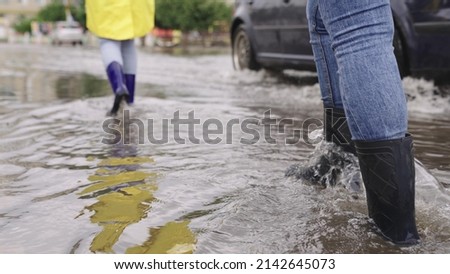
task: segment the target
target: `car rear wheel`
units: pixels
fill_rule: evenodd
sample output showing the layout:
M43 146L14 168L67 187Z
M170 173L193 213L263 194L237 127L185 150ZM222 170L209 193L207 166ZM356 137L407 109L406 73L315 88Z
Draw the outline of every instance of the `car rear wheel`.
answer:
M233 36L233 45L232 49L233 63L235 70L243 70L247 69L254 70L258 70L262 67L256 61L254 52L253 47L247 34L242 25L234 31Z

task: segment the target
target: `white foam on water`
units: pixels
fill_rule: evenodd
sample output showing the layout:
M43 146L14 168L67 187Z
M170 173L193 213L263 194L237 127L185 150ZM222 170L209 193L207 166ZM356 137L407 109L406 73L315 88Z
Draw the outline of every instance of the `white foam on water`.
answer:
M450 113L450 97L445 95L442 91L445 87L439 87L434 84L434 82L415 78L407 77L403 79L403 86L408 99L408 105L409 111L413 113L417 112L421 113L438 114L446 114Z

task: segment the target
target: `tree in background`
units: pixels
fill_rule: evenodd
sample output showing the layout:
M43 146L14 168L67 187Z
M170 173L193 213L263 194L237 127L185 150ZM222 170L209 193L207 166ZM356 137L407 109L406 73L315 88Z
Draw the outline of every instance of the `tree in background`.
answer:
M232 10L230 6L222 0L156 0L156 26L165 29L178 29L184 32L195 31L201 32L206 31L218 21L230 21Z
M51 22L62 21L66 20L66 5L61 1L55 0L44 7L39 11L36 19L41 22ZM86 26L86 16L85 9L84 0L78 1L78 5L73 5L73 4L69 6L70 12L75 20L75 21L79 22L82 26Z
M36 17L32 18L21 17L13 26L17 32L22 33L31 32L31 24L33 21L42 22L53 22L62 21L66 20L66 8L62 0L55 0L40 9ZM75 20L81 24L84 28L86 25L86 17L84 4L84 0L78 2L80 4L75 6L73 5L70 6L70 11Z
M155 0L156 6L156 14L155 19L156 27L161 29L182 30L182 42L183 46L187 46L189 34L195 31L201 36L199 36L204 46L206 43L206 36L212 33L212 29L218 25L224 25L228 26L230 22L232 14L232 7L223 0Z
M24 34L25 33L31 33L31 24L33 20L32 18L28 18L24 16L20 16L16 22L12 26L14 30L18 33Z
M40 22L51 22L62 21L66 20L65 6L60 2L58 1L54 1L52 2L41 9L39 11L36 17L36 19Z
M86 17L85 4L85 0L80 0L79 3L79 5L74 7L72 13L72 14L74 17L74 19L82 25L85 30L86 28Z

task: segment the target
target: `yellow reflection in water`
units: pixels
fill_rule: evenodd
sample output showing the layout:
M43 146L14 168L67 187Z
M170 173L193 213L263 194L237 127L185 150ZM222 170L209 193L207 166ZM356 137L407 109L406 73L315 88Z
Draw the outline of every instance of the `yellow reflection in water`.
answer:
M196 238L189 228L189 221L185 221L181 222L170 222L160 228L150 228L150 238L145 243L140 246L138 246L127 249L126 253L131 254L190 254L194 252L195 248Z
M110 174L105 172L102 168L96 175L91 175L88 179L93 182L97 182L95 184L90 186L83 190L80 194L84 195L85 194L102 190L109 187L112 187L127 183L143 181L144 180L151 177L156 177L156 173L147 173L139 171L125 171L120 173L114 174Z
M135 165L154 162L154 160L150 158L142 157L126 157L124 158L110 158L102 160L98 165L99 167L106 166L118 166L131 165Z
M112 253L113 251L112 247L117 241L127 226L131 224L136 223L147 216L147 213L154 198L152 194L154 190L150 187L138 186L140 187L129 187L121 189L120 192L114 192L98 197L98 202L86 208L95 212L95 213L91 218L92 223L97 223L103 226L103 230L95 236L91 245L91 251L96 252L101 252Z
M153 159L144 157L126 157L122 158L109 158L101 161L98 165L99 168L96 173L88 178L93 184L83 190L78 194L83 195L94 193L100 193L95 197L98 201L94 204L85 208L95 213L91 217L91 222L98 224L103 227L102 231L94 237L90 250L94 252L114 253L113 247L125 229L131 224L136 223L146 217L154 198L153 194L157 189L155 182L156 174L137 170L140 164L153 162Z
M88 178L93 184L87 187L78 194L83 196L92 195L97 198L97 202L85 208L95 213L91 217L91 222L103 227L102 231L95 236L90 247L91 252L114 253L113 247L127 227L146 218L154 198L154 193L157 189L155 173L139 171L140 164L154 162L150 157L133 157L109 158L101 161L94 175ZM188 227L189 221L169 222L161 228L150 228L150 238L141 246L129 248L126 253L193 253L196 240L194 235Z

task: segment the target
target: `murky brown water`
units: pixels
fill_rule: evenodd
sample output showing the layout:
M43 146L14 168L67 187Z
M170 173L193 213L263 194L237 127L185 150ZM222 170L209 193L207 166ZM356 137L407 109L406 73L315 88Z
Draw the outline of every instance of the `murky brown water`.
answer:
M410 248L400 248L387 243L374 232L368 219L364 194L351 191L345 183L348 178L341 178L342 183L333 188L321 188L284 176L286 169L293 164L305 164L315 147L303 142L288 146L283 141L307 119L322 119L318 87L310 73L290 73L280 78L265 73L233 72L229 54L185 57L140 52L137 104L129 109L131 117L144 121L144 132L132 125L127 144L106 145L101 140L112 137L101 129L112 100L97 49L63 47L0 45L0 253L304 253L450 253L450 99L440 94L445 88L440 89L425 81L407 79L403 82L410 97L411 132L415 135L417 157L438 181L428 176L422 169L418 169L417 196L417 220L423 244ZM211 137L224 140L216 145L188 142L189 128L182 126L177 131L169 124L170 139L162 145L148 142L149 135L159 138L165 129L163 121L174 117L176 110L185 119L192 110L202 122L214 118L226 125L230 121L252 119L249 128L263 133L262 126L252 123L263 118L263 113L270 108L275 118L291 119L294 124L283 133L270 129L277 143L271 144L263 140L251 145L240 143L241 138L248 140L250 136L235 126ZM195 135L200 140L205 130L200 126L195 128ZM176 133L188 141L181 145L174 137ZM144 144L139 144L139 133L143 133ZM150 133L147 121L154 121ZM315 153L320 153L322 144L318 144Z

